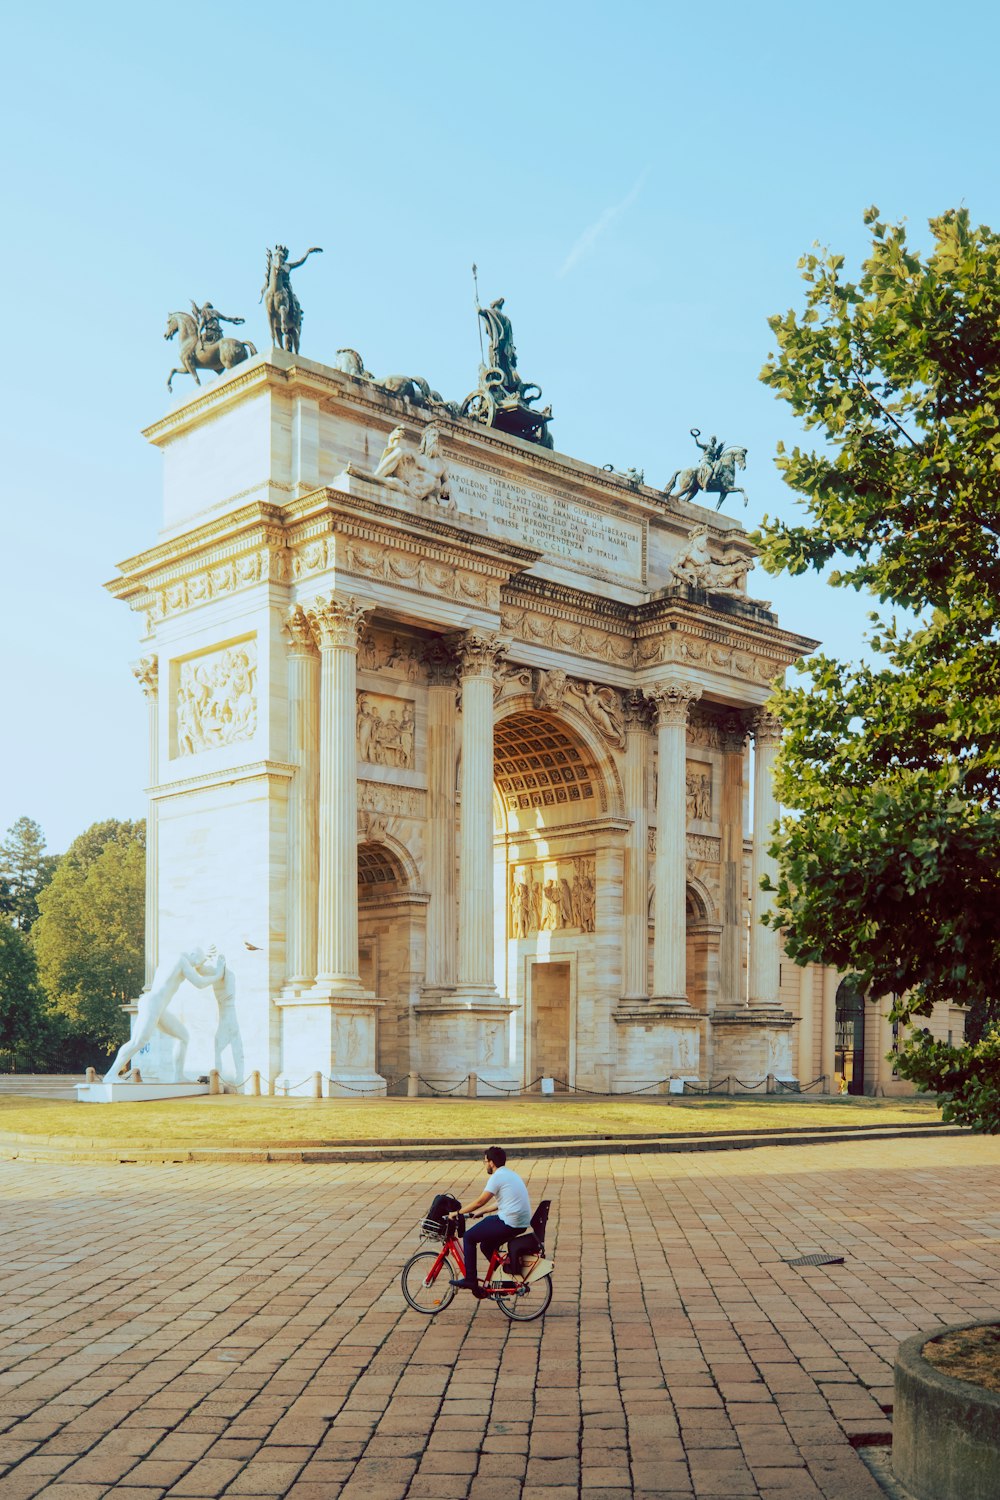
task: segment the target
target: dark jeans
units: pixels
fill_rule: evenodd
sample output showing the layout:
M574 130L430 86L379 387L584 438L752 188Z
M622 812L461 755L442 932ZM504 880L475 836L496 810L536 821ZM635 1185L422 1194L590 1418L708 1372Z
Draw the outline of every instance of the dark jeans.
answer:
M481 1245L487 1257L491 1256L494 1250L524 1231L507 1225L498 1215L492 1215L475 1222L464 1234L463 1243L463 1254L466 1270L466 1277L470 1280L478 1280L477 1259L477 1249Z

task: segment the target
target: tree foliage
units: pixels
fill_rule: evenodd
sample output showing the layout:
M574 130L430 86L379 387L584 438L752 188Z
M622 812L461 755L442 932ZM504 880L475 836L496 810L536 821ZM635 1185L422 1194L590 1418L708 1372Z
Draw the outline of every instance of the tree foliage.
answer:
M926 1015L937 1000L969 1005L968 1039L975 1045L1000 1018L1000 559L1000 241L988 227L973 229L964 209L932 219L930 248L922 255L909 244L905 226L884 224L874 209L866 215L872 245L856 281L845 278L843 257L819 251L804 257L805 309L770 320L778 345L761 377L822 440L815 450L779 448L778 468L806 504L804 524L766 520L757 539L768 571L830 570L830 584L868 591L883 607L870 615L870 660L854 666L820 654L803 667L805 683L779 691L774 702L787 730L777 772L777 794L794 815L783 817L775 839L780 871L773 916L795 961L833 964L877 995L894 994L897 1018ZM976 1091L976 1059L967 1048L941 1048L919 1034L901 1053L898 1069L922 1085L947 1092L957 1113L1000 1131L1000 1096Z
M39 824L23 815L9 828L0 848L0 910L8 916L13 926L20 931L29 932L38 915L38 896L51 879L58 864L58 856L45 855L45 839Z
M73 1030L106 1047L117 1046L128 1034L127 1019L119 1008L141 992L144 971L145 823L109 821L95 824L72 843L40 901L40 915L32 934L42 981L55 1009L67 1019Z
M49 1040L49 1031L46 998L38 979L35 956L29 939L5 917L0 917L0 1050L20 1053L43 1064Z

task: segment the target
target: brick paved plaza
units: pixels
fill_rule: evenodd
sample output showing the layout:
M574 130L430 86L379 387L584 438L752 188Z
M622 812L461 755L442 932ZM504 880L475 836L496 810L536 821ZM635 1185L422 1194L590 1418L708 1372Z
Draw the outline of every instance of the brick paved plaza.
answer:
M882 1495L849 1440L885 1432L895 1344L914 1330L1000 1310L1000 1141L966 1138L704 1153L531 1160L523 1165L534 1199L553 1197L556 1296L543 1322L518 1327L463 1295L433 1321L407 1309L398 1288L400 1266L419 1247L414 1227L436 1188L478 1185L478 1161L431 1165L422 1181L408 1164L154 1167L3 1163L0 1491L3 1500L249 1496L303 1499L543 1500L760 1496L767 1500L855 1500ZM795 1270L781 1258L821 1250L846 1256L841 1267Z

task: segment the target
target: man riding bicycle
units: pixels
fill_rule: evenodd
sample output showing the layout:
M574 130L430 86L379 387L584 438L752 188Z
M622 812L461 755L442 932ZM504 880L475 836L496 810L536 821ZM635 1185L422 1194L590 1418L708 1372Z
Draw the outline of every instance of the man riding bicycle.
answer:
M500 1146L490 1146L483 1155L488 1177L483 1192L472 1202L461 1207L448 1216L453 1218L460 1214L472 1214L495 1197L498 1211L481 1219L466 1229L463 1240L463 1255L466 1272L465 1278L451 1278L451 1285L481 1295L478 1282L477 1253L481 1244L488 1260L495 1249L531 1227L531 1209L528 1191L521 1177L506 1165L506 1153Z

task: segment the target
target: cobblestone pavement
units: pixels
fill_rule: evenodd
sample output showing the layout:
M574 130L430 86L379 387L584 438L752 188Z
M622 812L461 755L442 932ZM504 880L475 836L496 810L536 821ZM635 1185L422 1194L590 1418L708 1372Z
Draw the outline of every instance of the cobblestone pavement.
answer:
M301 1500L510 1500L750 1497L785 1500L878 1500L881 1494L850 1441L886 1434L895 1344L912 1331L1000 1312L1000 1142L968 1137L669 1156L615 1156L524 1163L533 1198L555 1200L549 1242L557 1263L555 1300L541 1323L511 1327L496 1308L461 1295L434 1320L408 1310L398 1290L399 1268L419 1246L414 1227L437 1188L478 1188L478 1160L433 1164L419 1182L410 1164L152 1167L7 1163L0 1166L0 1497L4 1500L242 1496ZM817 1250L844 1255L844 1265L799 1271L782 1259Z

